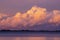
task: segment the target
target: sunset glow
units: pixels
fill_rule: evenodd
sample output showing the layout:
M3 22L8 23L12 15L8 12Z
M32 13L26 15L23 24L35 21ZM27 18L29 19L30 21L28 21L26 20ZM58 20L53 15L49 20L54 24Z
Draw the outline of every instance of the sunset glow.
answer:
M9 27L14 28L16 27L18 28L18 25L19 25L19 28L22 28L22 25L23 27L29 27L29 26L32 26L33 27L34 25L43 25L44 23L46 24L46 23L52 23L56 25L57 24L59 26L60 23L60 10L54 10L52 12L48 12L46 8L41 8L41 7L33 6L31 9L24 13L18 12L13 15L13 16L7 15L7 14L2 14L2 13L0 13L1 16L0 16L0 27L3 26L3 28L6 28L7 27L7 30ZM49 14L51 14L49 15ZM52 15L50 16L50 15ZM49 17L50 17L50 18ZM49 19L48 19L49 18Z

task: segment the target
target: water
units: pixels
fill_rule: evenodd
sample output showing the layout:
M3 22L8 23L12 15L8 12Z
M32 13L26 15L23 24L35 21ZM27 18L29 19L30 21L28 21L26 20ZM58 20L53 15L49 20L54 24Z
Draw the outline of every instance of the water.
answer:
M60 40L60 37L0 37L0 40Z
M16 33L12 32L13 33L9 32L11 33L7 32L9 33L5 32L7 33L0 33L0 40L60 40L60 33L54 32L56 33L51 33L45 32L47 33L43 32L34 33L28 32L24 33L18 32L19 33L15 32Z

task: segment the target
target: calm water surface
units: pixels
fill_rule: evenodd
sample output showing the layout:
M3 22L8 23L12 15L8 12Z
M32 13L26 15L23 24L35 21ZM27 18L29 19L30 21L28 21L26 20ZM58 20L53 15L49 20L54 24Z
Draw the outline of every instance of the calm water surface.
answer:
M22 33L18 32L20 33L0 33L0 40L60 40L60 33Z

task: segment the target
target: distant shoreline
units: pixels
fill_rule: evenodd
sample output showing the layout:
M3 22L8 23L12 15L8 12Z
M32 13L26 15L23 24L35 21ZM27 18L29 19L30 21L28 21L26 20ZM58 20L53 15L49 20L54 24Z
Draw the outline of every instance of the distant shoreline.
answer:
M57 34L56 33L60 34L60 30L53 31L43 30L38 31L34 30L36 31L32 30L0 30L0 33L46 33L55 34L53 33Z

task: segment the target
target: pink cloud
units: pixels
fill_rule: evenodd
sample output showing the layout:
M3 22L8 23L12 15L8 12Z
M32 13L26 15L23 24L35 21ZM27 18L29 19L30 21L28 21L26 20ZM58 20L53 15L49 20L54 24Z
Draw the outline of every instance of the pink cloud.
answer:
M18 12L15 15L11 16L6 14L2 14L0 13L0 27L2 27L2 28L7 28L8 29L9 27L14 28L17 27L19 25L19 28L21 28L22 26L27 27L28 26L40 25L45 23L54 23L54 24L58 24L59 25L60 24L60 10L54 10L52 12L48 12L46 8L41 8L36 6L33 6L31 9L24 13ZM52 15L51 17L50 15ZM46 22L46 21L48 21ZM5 18L6 17L6 18ZM49 17L50 17L50 18ZM49 19L48 18L49 18Z

